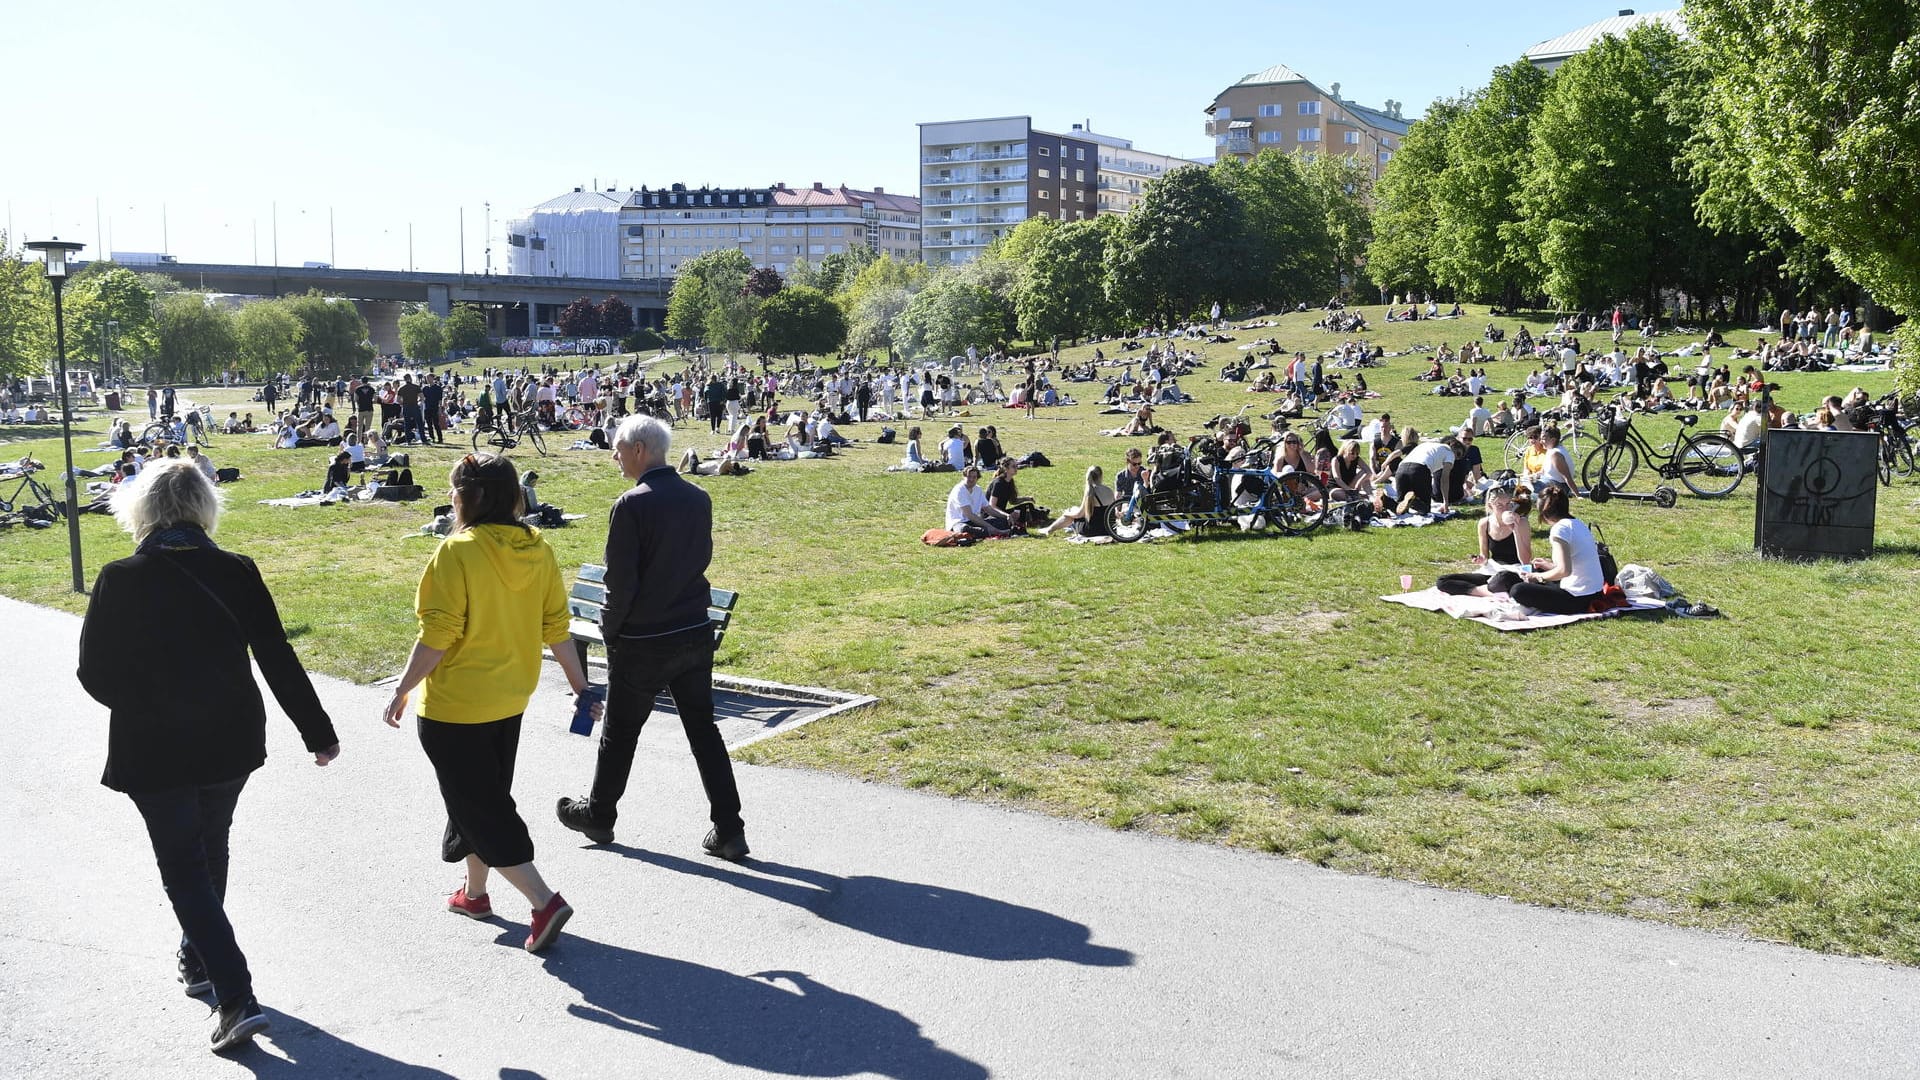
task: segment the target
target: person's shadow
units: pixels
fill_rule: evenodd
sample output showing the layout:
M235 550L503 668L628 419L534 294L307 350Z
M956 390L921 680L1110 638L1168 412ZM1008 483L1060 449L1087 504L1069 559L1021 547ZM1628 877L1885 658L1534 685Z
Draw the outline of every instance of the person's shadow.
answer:
M288 1078L356 1077L360 1080L456 1080L451 1074L436 1069L410 1064L375 1052L336 1037L313 1024L271 1008L263 1008L272 1025L258 1039L272 1045L284 1058L259 1047L241 1047L224 1055L262 1080L282 1080Z
M941 1047L922 1033L919 1025L897 1011L825 985L798 971L767 971L744 976L692 963L571 936L542 959L547 971L576 989L586 1003L567 1006L570 1015L709 1056L734 1066L793 1076L834 1077L873 1073L905 1080L986 1080L985 1067ZM502 935L502 944L515 944L519 930Z
M743 865L762 874L618 844L608 846L630 858L675 871L719 881L806 910L829 922L901 944L983 959L1010 961L1056 959L1092 966L1130 966L1135 958L1129 950L1091 944L1089 927L1046 912L950 888L869 876L841 877L818 871L754 859Z

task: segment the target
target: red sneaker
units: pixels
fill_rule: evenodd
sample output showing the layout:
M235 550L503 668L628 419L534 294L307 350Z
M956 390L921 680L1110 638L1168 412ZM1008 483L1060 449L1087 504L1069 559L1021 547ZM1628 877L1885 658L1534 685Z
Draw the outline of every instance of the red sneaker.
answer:
M539 952L552 943L574 912L559 893L555 893L544 907L532 913L530 928L524 947L527 952Z
M470 897L466 894L464 884L447 901L448 910L477 920L490 917L492 913L490 898L484 894L478 897Z

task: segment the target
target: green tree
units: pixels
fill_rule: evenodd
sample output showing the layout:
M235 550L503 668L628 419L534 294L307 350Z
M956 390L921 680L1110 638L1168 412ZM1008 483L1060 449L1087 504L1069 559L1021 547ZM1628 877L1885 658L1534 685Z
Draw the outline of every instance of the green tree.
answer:
M895 350L908 359L930 356L941 358L962 354L968 346L992 346L1004 341L1007 313L1003 302L988 289L965 281L956 269L936 274L925 288L916 294L893 322L892 339Z
M267 375L295 372L302 361L300 346L306 332L306 325L290 311L285 303L277 300L259 300L247 304L234 315L233 328L237 358L242 369L250 378L259 379Z
M1920 215L1920 111L1915 108L1914 88L1920 85L1920 11L1908 0L1687 0L1689 32L1705 51L1709 75L1708 110L1726 135L1728 148L1748 165L1751 188L1803 235L1831 249L1833 263L1895 311L1907 316L1900 364L1905 385L1920 383L1920 331L1911 317L1920 313L1920 247L1910 226Z
M1005 235L994 240L985 253L990 258L1000 259L1018 266L1026 265L1041 240L1063 224L1049 216L1036 216L1023 221Z
M1210 170L1197 166L1172 170L1147 190L1139 205L1124 217L1122 225L1111 234L1108 253L1114 301L1136 316L1170 324L1197 313L1214 301L1231 302L1258 299L1266 284L1242 199Z
M447 348L447 336L445 324L441 317L429 310L423 308L401 315L398 325L402 354L415 363L430 365L443 359Z
M235 358L236 343L230 311L204 294L195 292L172 292L157 300L157 349L148 367L149 378L165 382L203 382L230 366Z
M0 377L9 378L45 371L53 351L53 314L51 289L39 262L27 260L9 246L9 238L0 231Z
M1373 165L1346 155L1312 154L1301 158L1300 169L1313 205L1323 224L1326 246L1322 255L1322 278L1336 290L1374 291L1364 274L1364 255L1371 238L1370 208Z
M65 289L63 304L70 354L77 344L91 339L108 320L119 323L114 335L116 355L125 363L144 367L153 361L159 348L155 294L138 274L123 267L95 263L70 279ZM149 378L158 378L158 373L150 373Z
M756 313L753 331L754 349L762 355L831 355L840 349L847 336L847 323L841 309L821 290L804 287L788 287L768 298Z
M1622 37L1604 37L1555 71L1531 128L1531 167L1522 183L1520 197L1528 234L1538 243L1546 293L1565 306L1599 307L1630 296L1657 312L1661 288L1686 283L1685 263L1699 260L1710 239L1695 220L1693 187L1683 172L1682 153L1688 138L1667 105L1667 94L1694 73L1677 35L1661 24L1643 24Z
M1495 69L1488 86L1470 95L1445 125L1445 165L1432 180L1429 195L1433 215L1430 268L1436 284L1477 299L1501 298L1510 309L1524 296L1538 295L1542 273L1536 237L1526 230L1520 196L1534 142L1533 129L1550 81L1547 75L1524 59Z
M1043 231L1029 253L1014 296L1019 334L1036 342L1052 342L1056 350L1061 339L1077 339L1110 327L1118 320L1108 296L1105 252L1109 234L1118 226L1120 219L1111 215L1055 225Z
M863 354L892 347L895 322L910 304L914 294L903 286L882 286L861 291L849 313L847 347L850 351Z
M448 350L477 350L488 344L488 336L484 314L470 306L456 305L445 319L445 328Z
M1373 238L1365 250L1369 276L1384 290L1399 293L1433 290L1437 284L1432 268L1436 254L1433 241L1437 218L1432 196L1439 177L1448 168L1447 145L1449 130L1467 106L1463 98L1435 100L1423 118L1413 123L1375 185L1372 221Z
M747 280L754 268L748 256L733 247L703 253L681 264L668 302L667 333L677 339L702 341L705 345L731 354L751 347L753 318L760 301L746 290Z
M1255 250L1247 270L1260 282L1257 299L1276 305L1311 298L1317 303L1338 286L1332 270L1334 255L1325 212L1310 186L1302 158L1269 147L1246 163L1230 156L1214 166L1215 173L1244 203Z
M282 299L288 311L304 325L301 340L301 368L314 374L327 376L356 374L366 371L374 356L365 319L350 300L313 290L306 293Z
M820 265L819 279L814 286L827 295L834 296L845 290L867 266L879 259L878 252L862 243L848 245L842 252L827 254Z

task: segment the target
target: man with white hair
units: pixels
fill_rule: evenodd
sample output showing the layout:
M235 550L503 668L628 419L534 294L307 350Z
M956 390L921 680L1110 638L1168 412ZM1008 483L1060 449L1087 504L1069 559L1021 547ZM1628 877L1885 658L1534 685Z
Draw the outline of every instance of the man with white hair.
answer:
M660 689L671 692L709 800L712 828L702 842L706 853L735 862L748 854L738 792L725 744L714 722L712 687L713 636L708 613L710 586L705 575L713 551L711 498L668 465L672 429L651 415L625 418L614 435L613 455L624 476L635 484L612 504L605 554L606 596L601 628L609 653L609 696L591 791L585 798L558 800L558 820L597 843L612 843L618 802L625 792L638 737Z

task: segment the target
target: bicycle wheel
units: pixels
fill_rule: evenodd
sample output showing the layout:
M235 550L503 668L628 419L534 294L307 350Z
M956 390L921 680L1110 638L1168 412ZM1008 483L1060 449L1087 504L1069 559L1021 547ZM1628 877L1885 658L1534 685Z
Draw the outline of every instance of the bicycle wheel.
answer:
M476 428L472 435L471 443L473 451L477 453L483 451L489 442L490 430Z
M1704 497L1717 497L1729 494L1740 484L1743 474L1743 463L1738 447L1727 437L1709 434L1690 440L1682 449L1676 462L1682 482L1695 494Z
M1890 486L1893 478L1892 463L1892 446L1883 438L1877 457L1876 468L1876 476L1880 485L1885 486Z
M1139 508L1135 499L1114 502L1107 510L1109 534L1118 542L1131 543L1139 540L1145 535L1148 526L1145 515Z
M141 443L148 443L169 433L171 429L170 425L163 422L153 422L143 428L140 437Z
M1583 463L1581 470L1581 482L1589 491L1604 484L1612 490L1622 490L1631 480L1640 462L1637 451L1631 444L1606 444L1590 452Z
M586 422L586 412L576 405L568 408L564 414L567 425L572 428L579 428L584 426Z
M1525 455L1530 445L1524 428L1518 428L1505 439L1505 467L1516 472L1522 471Z
M544 437L537 423L529 425L526 431L525 438L533 446L540 456L545 457L548 453Z
M1288 534L1301 535L1309 533L1323 523L1327 515L1327 501L1325 487L1318 478L1306 473L1294 472L1278 478L1270 485L1262 504L1261 511L1272 525Z
M1894 474L1903 478L1909 477L1914 473L1916 466L1912 446L1904 441L1894 443L1891 465Z

